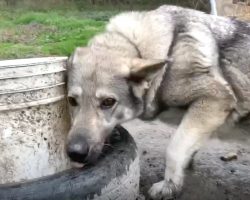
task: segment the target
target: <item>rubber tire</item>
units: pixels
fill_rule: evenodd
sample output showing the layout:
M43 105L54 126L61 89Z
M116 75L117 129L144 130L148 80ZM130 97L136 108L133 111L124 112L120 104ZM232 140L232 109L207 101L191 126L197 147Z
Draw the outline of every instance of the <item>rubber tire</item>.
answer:
M18 183L6 185L0 185L0 199L3 200L72 200L95 199L113 199L130 200L135 199L138 194L139 186L139 162L136 144L133 139L123 127L120 126L115 129L111 137L111 144L114 148L108 151L97 163L96 165L87 167L83 169L70 169L53 175L22 183ZM110 191L104 191L112 181L116 184L111 184L111 188L107 189ZM126 180L122 179L121 177L125 177ZM134 172L129 172L130 169ZM125 187L121 184L126 184ZM119 181L114 181L115 179Z

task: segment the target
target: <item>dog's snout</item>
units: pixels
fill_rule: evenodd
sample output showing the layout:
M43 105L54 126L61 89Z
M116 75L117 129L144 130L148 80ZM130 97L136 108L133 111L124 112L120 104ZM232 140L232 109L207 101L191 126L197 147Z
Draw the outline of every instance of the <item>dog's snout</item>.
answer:
M67 153L69 157L72 161L80 163L84 163L89 152L89 146L87 142L86 138L80 135L76 136L69 141L67 148Z

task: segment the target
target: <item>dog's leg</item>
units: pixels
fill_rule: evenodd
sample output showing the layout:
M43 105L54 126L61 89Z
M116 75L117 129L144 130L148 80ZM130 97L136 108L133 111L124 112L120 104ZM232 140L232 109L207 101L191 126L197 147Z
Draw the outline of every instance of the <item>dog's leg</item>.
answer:
M156 199L167 199L173 196L181 190L183 184L184 176L184 170L188 164L194 153L200 148L203 143L210 135L214 131L220 126L222 125L232 109L233 103L233 99L223 99L213 98L205 97L207 98L202 98L193 103L184 117L176 133L171 140L167 148L166 161L165 180L154 184L149 191L151 198Z

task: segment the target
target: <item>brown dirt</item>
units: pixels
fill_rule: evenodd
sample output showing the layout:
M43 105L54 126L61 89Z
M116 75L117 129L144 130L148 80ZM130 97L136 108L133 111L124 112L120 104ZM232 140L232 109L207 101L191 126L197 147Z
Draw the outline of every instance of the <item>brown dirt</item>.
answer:
M39 35L41 35L41 32L54 32L55 30L55 28L51 27L46 27L45 25L34 23L30 23L32 24L23 25L19 25L14 28L12 28L6 29L1 32L0 42L5 42L18 43L29 44L36 40Z

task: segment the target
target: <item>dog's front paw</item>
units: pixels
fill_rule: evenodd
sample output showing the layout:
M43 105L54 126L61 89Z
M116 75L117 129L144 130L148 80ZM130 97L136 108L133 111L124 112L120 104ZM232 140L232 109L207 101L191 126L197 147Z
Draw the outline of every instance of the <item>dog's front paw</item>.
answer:
M178 193L180 192L181 188L181 186L179 186L175 185L172 181L168 181L165 180L158 182L154 184L153 185L150 189L149 192L150 197L154 200L169 200L175 198Z

